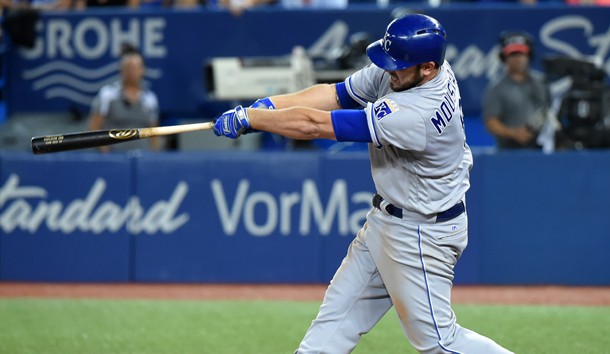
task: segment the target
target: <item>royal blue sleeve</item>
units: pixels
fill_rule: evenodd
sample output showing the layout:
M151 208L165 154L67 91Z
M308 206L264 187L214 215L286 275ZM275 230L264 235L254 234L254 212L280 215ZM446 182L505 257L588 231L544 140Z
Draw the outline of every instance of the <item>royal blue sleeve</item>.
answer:
M336 110L331 112L331 117L334 131L337 141L350 142L372 142L372 140L367 121L367 117L364 110Z
M347 90L345 82L341 82L336 84L335 85L337 93L337 96L341 105L341 108L345 109L349 109L358 108L362 106L350 96Z

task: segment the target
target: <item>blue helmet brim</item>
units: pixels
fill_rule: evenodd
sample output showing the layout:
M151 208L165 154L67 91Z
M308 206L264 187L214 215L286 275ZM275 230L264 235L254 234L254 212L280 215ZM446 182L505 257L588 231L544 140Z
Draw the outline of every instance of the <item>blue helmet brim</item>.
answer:
M367 47L367 55L375 65L387 71L396 71L404 69L414 65L414 64L407 62L402 61L398 61L391 57L387 52L383 50L382 44L383 40L381 39L375 42L374 42Z

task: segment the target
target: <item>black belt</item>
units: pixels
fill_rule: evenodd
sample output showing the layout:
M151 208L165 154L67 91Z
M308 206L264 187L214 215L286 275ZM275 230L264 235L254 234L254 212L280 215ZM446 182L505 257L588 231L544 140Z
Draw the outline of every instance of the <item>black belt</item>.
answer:
M465 212L465 206L462 200L448 210L441 212L436 215L436 222L448 221L460 215ZM386 202L385 210L389 214L395 217L399 218L403 218L403 210L391 204ZM372 201L373 206L381 210L381 206L384 199L379 194L375 194Z

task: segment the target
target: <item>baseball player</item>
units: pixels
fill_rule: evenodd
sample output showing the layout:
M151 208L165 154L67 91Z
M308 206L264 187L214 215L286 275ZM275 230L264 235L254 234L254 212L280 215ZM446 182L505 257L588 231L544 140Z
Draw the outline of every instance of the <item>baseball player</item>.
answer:
M438 21L426 15L412 14L393 20L388 26L384 37L368 46L367 53L373 63L337 84L320 84L295 93L259 99L251 108L237 107L221 115L215 123L215 135L233 138L259 129L296 139L326 138L341 141L368 142L372 174L376 190L366 222L350 246L347 254L328 287L323 303L296 353L349 353L393 305L409 341L420 353L461 353L474 354L511 353L492 340L459 326L451 306L451 291L455 266L467 243L467 218L464 195L469 187L469 172L473 162L465 137L458 84L450 66L445 60L446 32Z

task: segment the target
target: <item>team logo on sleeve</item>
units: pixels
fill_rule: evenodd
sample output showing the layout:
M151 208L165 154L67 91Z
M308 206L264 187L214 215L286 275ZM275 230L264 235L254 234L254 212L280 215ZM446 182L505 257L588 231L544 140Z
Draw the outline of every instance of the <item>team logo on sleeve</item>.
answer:
M385 99L380 101L376 102L373 108L374 110L374 114L376 119L379 120L390 114L399 110L399 108L397 104L393 101L389 99Z

